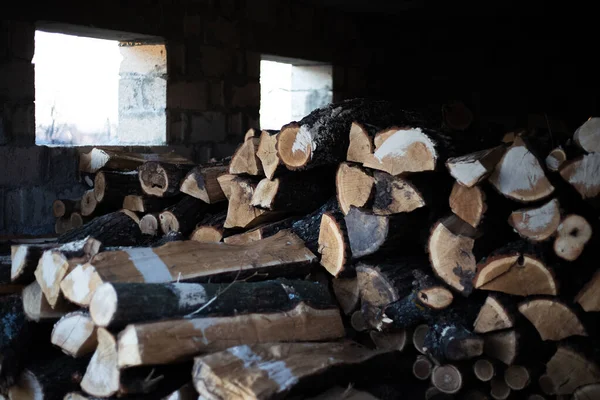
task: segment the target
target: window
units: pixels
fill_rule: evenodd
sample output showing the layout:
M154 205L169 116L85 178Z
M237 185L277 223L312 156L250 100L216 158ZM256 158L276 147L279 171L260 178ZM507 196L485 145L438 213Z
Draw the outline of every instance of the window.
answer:
M261 62L260 82L261 86L260 125L262 129L280 129L283 125L292 121L301 119L315 109L328 104L332 101L332 66L301 60L284 59L276 57L265 57Z
M166 143L166 51L165 44L147 41L133 40L129 41L80 36L37 30L35 37L35 98L36 144L60 146L101 145L159 145Z

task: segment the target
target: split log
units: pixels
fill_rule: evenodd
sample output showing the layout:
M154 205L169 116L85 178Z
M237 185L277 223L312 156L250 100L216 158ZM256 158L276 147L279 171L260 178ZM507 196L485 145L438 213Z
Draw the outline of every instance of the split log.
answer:
M511 393L511 388L507 385L503 379L499 378L493 378L490 383L491 388L490 395L494 400L504 400L508 399Z
M402 351L405 349L407 341L407 334L405 329L399 329L401 330L386 332L381 332L374 330L369 333L370 338L375 345L376 349L384 351Z
M291 343L247 345L237 346L222 352L196 358L193 373L194 384L201 397L236 399L263 399L277 397L282 397L296 386L310 379L329 372L329 376L336 376L330 373L335 369L347 371L351 367L357 367L380 354L350 342L340 343Z
M347 265L351 258L348 236L346 230L346 225L342 216L341 212L332 211L324 213L321 219L318 240L318 251L321 255L320 263L329 273L335 277L342 275L347 270Z
M188 172L181 184L180 191L188 195L199 199L209 204L212 204L227 200L221 188L217 179L220 176L228 173L229 167L225 162L207 164L206 166L197 166Z
M273 281L229 284L204 284L182 283L159 284L145 283L106 283L98 287L90 303L90 314L95 324L100 327L122 327L130 323L147 322L187 316L228 316L258 312L278 312L284 305L295 304L302 301L316 308L327 308L332 301L326 286L306 281L275 280ZM153 307L146 306L153 303Z
M330 308L317 309L300 302L294 308L289 309L283 305L284 311L272 313L258 313L225 317L217 317L173 320L162 322L130 325L119 334L118 349L118 364L120 368L132 366L165 364L188 359L200 353L217 351L243 344L267 343L281 341L318 341L341 338L345 335L343 324L337 306L332 303Z
M98 253L102 244L97 240L90 237L81 240L64 244L54 249L46 250L41 257L37 268L35 274L36 279L50 306L53 307L57 304L60 293L60 284L63 278L74 268L79 264L87 262Z
M546 166L550 171L556 172L560 170L563 165L567 160L567 155L563 148L560 146L551 151L545 160Z
M600 368L592 361L587 359L577 351L559 344L558 349L554 355L546 365L546 374L553 385L555 393L559 395L571 394L579 387L586 385L600 382Z
M533 324L543 340L549 340L558 341L574 335L584 336L588 336L587 331L575 313L566 305L554 299L533 299L521 303L518 307L520 312Z
M431 354L438 360L449 360L453 361L464 360L480 356L483 352L484 346L484 338L473 333L459 323L444 321L435 323L430 326L425 339L424 345Z
M511 199L523 202L530 202L540 200L552 194L554 188L546 176L537 158L531 153L522 139L518 136L511 146L507 150L498 163L494 171L488 179L497 190L505 196Z
M234 153L231 159L231 162L229 166L229 173L234 175L245 174L255 176L263 176L264 174L261 162L257 156L257 152L260 139L254 137L243 142Z
M476 289L496 291L519 296L542 295L555 295L559 292L557 282L553 274L536 255L526 253L514 247L508 246L499 250L482 261L478 267L478 271L473 281Z
M270 180L266 178L260 181L257 186L252 197L251 206L269 210L302 214L308 212L312 212L330 198L333 194L333 175L329 169L318 168L308 172L288 174Z
M518 210L511 213L508 222L521 237L534 241L543 241L549 238L555 233L559 226L561 218L560 213L560 208L558 200L553 199L539 207Z
M570 214L563 219L557 229L557 236L554 243L554 252L560 257L568 261L573 261L577 259L583 251L585 246L592 236L592 228L585 218L574 214Z
M270 220L277 219L283 213L266 210L252 206L252 198L255 192L257 185L251 178L246 178L229 175L221 175L218 179L225 194L229 200L227 216L224 226L226 228L239 228L248 229Z
M128 195L124 197L122 208L130 211L144 213L152 213L161 211L172 205L177 198L168 197L166 198L142 195Z
M475 377L479 380L483 382L488 382L494 377L495 373L495 369L494 364L490 361L486 359L478 359L473 365L473 370Z
M600 270L594 274L594 275L590 281L582 288L575 298L575 301L580 304L584 311L589 312L595 312L600 311Z
M96 327L89 314L83 311L76 311L65 315L55 324L51 334L51 343L59 348L66 354L74 358L78 358L94 352L97 346Z
M80 240L85 238L91 236L99 241L105 246L135 246L141 242L141 232L137 221L124 211L117 211L94 219L81 227L73 230L61 236L57 240L58 243L66 243Z
M11 400L48 399L62 399L65 394L78 388L87 364L88 359L74 359L64 356L56 359L34 363L27 368L21 375L16 385L10 388L8 395Z
M273 179L277 173L281 168L281 162L276 148L279 132L280 131L273 131L263 130L261 133L257 150L256 155L261 162L262 168L265 175L268 179Z
M282 127L277 140L276 149L282 163L290 170L303 170L325 165L336 165L345 159L349 143L349 130L353 121L369 121L377 125L389 126L390 122L397 118L397 113L395 113L391 104L383 101L372 101L361 99L353 99L330 105L315 110L298 122L294 122Z
M464 295L468 295L471 293L473 286L472 280L475 275L476 267L476 262L473 253L474 239L471 237L474 235L472 227L454 215L436 222L429 238L428 249L433 270L435 274L452 288Z
M22 295L24 312L28 319L36 322L45 321L52 321L57 320L69 312L74 310L75 306L62 298L58 300L54 307L51 307L43 293L39 284L38 284L36 280L23 289Z
M582 197L584 199L592 199L597 197L600 193L600 174L597 172L600 171L600 153L591 153L577 158L564 164L560 170L560 174L564 180L571 184Z
M126 195L140 195L143 193L141 187L137 171L123 172L100 171L96 174L94 182L94 194L97 201L101 202L117 204L117 207L121 207L123 199Z
M345 315L350 315L358 307L360 299L358 280L357 278L338 278L332 280L332 287L336 298L341 308Z
M413 345L418 352L422 354L426 354L427 350L424 345L425 341L429 328L428 324L421 324L416 327L413 332L412 339Z
M7 389L11 386L15 384L22 370L24 365L32 355L31 346L36 343L30 343L32 336L33 324L28 321L24 313L22 301L19 295L0 296L0 315L2 315L2 322L0 325L0 393L7 393Z
M450 158L446 161L446 166L450 173L460 185L467 187L472 187L479 183L490 175L504 154L505 150L504 146L499 146L494 148L480 151L462 156L458 157Z
M457 367L451 364L447 364L434 367L431 376L431 383L439 390L443 393L454 394L461 390L463 386L463 374Z
M595 153L600 152L600 118L590 118L579 127L575 132L573 136L573 139L576 144L584 150L589 153Z
M385 306L398 300L409 293L412 288L412 281L414 277L412 273L412 268L419 268L426 264L426 260L424 261L407 258L404 260L392 263L379 263L375 264L359 263L356 268L357 279L361 299L374 306L381 307Z
M411 180L400 176L393 176L385 172L374 171L375 185L375 191L373 205L373 212L378 215L387 215L399 213L407 213L419 208L424 207L426 203L420 190L413 184Z
M224 232L224 223L227 215L226 211L215 214L207 214L198 224L190 236L190 240L192 240L203 243L220 242L223 240Z
M512 314L502 303L497 297L489 295L486 299L474 323L474 332L479 333L486 333L511 328L514 326L515 322Z
M190 196L184 196L179 202L169 207L159 214L159 220L162 233L175 232L179 232L185 236L189 235L205 215L208 209L207 204L203 201Z
M11 245L11 281L15 283L29 283L35 281L35 270L42 255L46 250L57 247L59 245L52 243L45 244L31 244Z
M600 398L600 383L591 384L579 387L578 389L574 391L573 396L573 400L594 400Z
M450 207L453 213L466 222L475 228L479 225L487 208L485 201L485 193L477 186L469 187L465 187L457 183L455 183L449 198Z
M52 208L54 217L58 218L65 217L69 217L74 212L79 212L81 209L81 200L58 199L53 202Z
M418 128L402 128L398 127L393 131L387 131L378 133L374 140L376 149L372 156L362 163L366 167L387 172L392 175L398 175L403 173L412 172L432 171L435 169L438 157L437 142L433 139L432 132Z
M139 167L139 179L143 192L149 195L160 197L169 197L174 196L180 193L180 184L192 167L188 165L177 165L151 161L145 163Z
M101 169L127 171L131 171L136 169L145 162L150 161L155 161L176 164L192 164L190 161L174 153L156 154L151 154L131 153L122 151L104 150L94 148L88 153L82 153L79 157L79 170L88 173L95 173Z
M200 243L192 241L179 241L171 242L157 248L135 248L103 252L94 257L88 264L80 265L67 275L61 284L61 289L66 298L76 304L88 306L95 289L104 282L123 283L162 283L178 281L210 279L230 279L234 277L243 278L250 275L268 273L269 278L284 275L296 276L307 272L307 268L317 259L292 232L283 231L267 239L245 245L229 245L221 243Z
M502 362L507 365L513 364L518 355L519 345L519 336L513 328L509 330L506 330L490 333L484 336L484 348L483 350L486 355Z
M417 379L422 380L428 380L431 376L432 372L434 368L434 364L427 357L422 355L418 355L414 363L412 368L413 374Z
M371 125L361 124L357 122L352 122L349 133L349 143L346 160L352 162L363 163L369 159L373 154L374 150L373 137L380 129Z
M145 235L155 236L159 234L160 230L159 214L146 214L140 219L139 224L140 232Z
M473 113L465 105L462 101L455 100L442 105L443 125L445 128L455 131L466 131L473 122Z
M419 245L422 244L421 238L419 232L415 232L414 227L418 226L423 219L423 213L418 210L408 213L402 213L391 215L377 215L368 210L352 207L344 219L347 231L348 239L353 259L357 259L380 252L390 251L391 250L396 251L400 248L410 251L413 244Z
M336 173L335 184L338 202L344 215L349 214L350 206L361 207L366 207L374 195L374 186L375 182L374 178L370 175L361 167L347 163L341 163Z
M167 368L155 367L149 369L145 368L120 369L118 363L117 340L110 332L103 328L98 328L97 332L98 346L81 381L81 388L92 396L103 397L132 395L150 393L158 389L163 382L178 386L184 383L186 379L186 369L189 373L189 364L179 365L171 365Z
M508 387L512 390L518 391L526 388L529 384L531 380L531 375L529 370L523 366L519 365L511 365L505 370L504 375L504 380Z

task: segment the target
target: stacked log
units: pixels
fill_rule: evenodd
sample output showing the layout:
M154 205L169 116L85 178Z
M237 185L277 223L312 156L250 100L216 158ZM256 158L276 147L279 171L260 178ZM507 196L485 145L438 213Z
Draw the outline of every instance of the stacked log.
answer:
M600 125L595 118L585 122L568 142L557 144L526 132L512 133L496 143L469 140L471 112L459 103L444 107L440 126L388 102L357 99L323 107L277 131L248 131L233 157L197 166L176 155L126 154L95 149L81 157L80 167L95 185L81 200L55 200L52 213L63 220L79 213L90 220L58 237L55 243L13 245L3 286L0 308L0 395L14 399L94 399L98 398L177 399L363 398L368 399L437 398L596 398L600 390L598 319L600 293L598 200L600 195ZM24 287L20 297L13 288Z

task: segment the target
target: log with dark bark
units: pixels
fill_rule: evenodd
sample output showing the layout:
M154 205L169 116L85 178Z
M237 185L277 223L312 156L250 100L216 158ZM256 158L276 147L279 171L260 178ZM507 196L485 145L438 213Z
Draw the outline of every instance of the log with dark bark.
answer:
M512 328L515 323L515 319L511 309L505 306L498 296L490 295L486 299L474 323L474 333L485 333Z
M557 256L568 261L574 261L580 256L583 251L585 246L592 236L592 227L584 217L574 214L570 214L565 217L557 227L557 236L554 242L554 250Z
M257 274L261 278L283 276L304 276L311 264L317 259L304 245L301 239L289 231L282 231L272 237L245 245L229 245L221 243L200 243L192 241L175 241L156 248L136 248L102 252L92 259L89 263L76 267L61 283L61 291L70 301L83 306L89 305L91 297L98 286L104 282L123 283L132 282L161 283L192 280L230 281L235 278L243 278Z
M11 282L24 284L32 282L35 280L35 270L44 251L58 246L58 244L50 243L46 244L24 244L11 246Z
M459 323L441 320L430 325L425 340L424 345L431 354L438 360L449 360L453 361L464 360L480 356L483 352L484 348L484 341L483 337L477 335L467 329Z
M0 393L7 393L7 389L11 386L15 384L25 364L32 355L30 351L31 343L28 343L32 336L33 323L27 320L23 309L22 298L18 295L0 296L0 314L2 323L0 325Z
M154 236L158 235L161 230L159 219L159 214L146 214L140 219L139 224L140 231L143 235L147 235Z
M81 227L70 231L57 239L57 243L67 243L83 239L90 236L98 240L105 246L133 246L139 244L142 239L141 231L137 222L126 213L121 211L117 211L94 219Z
M22 372L16 385L10 388L8 395L10 399L17 400L40 399L40 400L51 399L62 399L64 395L71 391L78 389L89 359L74 359L67 356L61 356L61 357L31 364Z
M574 335L584 336L588 336L587 332L585 328L575 312L565 304L553 299L531 299L523 302L518 306L519 311L533 324L543 340L549 340L558 341Z
M181 200L172 206L169 207L159 214L159 220L162 233L175 232L179 232L185 236L189 235L205 215L209 206L203 201L190 196L184 196Z
M333 302L326 308L315 308L291 298L286 303L281 305L281 311L274 312L243 314L226 317L206 317L189 319L174 319L162 322L129 325L119 335L119 344L118 364L120 368L145 365L160 365L189 359L197 354L218 351L238 345L261 343L296 341L323 341L342 338L345 334L339 310Z
M41 257L35 272L36 279L50 306L53 307L58 303L60 292L60 284L63 278L76 266L82 263L88 262L92 257L99 253L102 243L92 237L88 237L81 240L67 243L53 249L46 250Z
M260 181L257 186L252 197L251 205L256 207L273 211L277 211L301 214L315 210L332 196L334 187L333 171L328 168L318 168L307 172L286 174L272 180L266 178Z
M59 299L55 305L51 307L43 293L39 284L35 281L23 288L22 295L23 309L28 319L36 322L45 321L55 321L62 317L69 312L74 311L75 305L67 301L63 298Z
M181 183L180 191L188 195L199 199L209 204L212 204L227 200L221 188L217 179L220 176L228 173L229 169L228 163L229 159L224 160L202 166L198 166L189 171Z
M66 354L74 358L78 358L94 352L97 346L96 327L90 317L89 313L82 311L74 311L64 316L55 324L51 334L51 343L59 348Z
M590 118L577 129L573 135L573 139L576 144L584 150L589 153L595 153L600 152L600 118Z
M82 153L79 157L79 170L88 173L95 173L101 169L109 170L128 171L132 171L136 169L145 162L150 161L155 161L176 164L192 164L192 162L174 153L156 154L131 153L122 151L104 150L94 148L88 153Z
M463 186L458 183L455 183L449 198L450 207L453 213L466 222L475 228L479 225L487 208L485 201L485 193L478 186L468 187Z
M504 146L499 146L494 148L480 151L462 156L458 157L450 158L446 161L446 166L450 173L456 180L460 184L466 187L472 187L486 178L491 174L505 152Z
M58 199L53 202L52 208L54 217L58 218L65 217L69 217L74 212L79 212L81 209L81 199L76 200L62 199Z
M441 279L451 287L463 295L469 295L473 288L472 280L475 275L476 267L476 262L473 254L474 238L474 228L456 216L452 215L441 220L436 223L433 228L429 238L428 249L431 263L434 273Z
M163 198L159 197L143 195L126 195L123 200L122 208L130 211L142 213L150 213L159 212L172 205L180 198L178 197L167 197Z
M553 199L539 207L530 208L517 210L511 213L508 222L521 237L534 241L543 241L549 238L556 232L561 220L559 203L557 199Z
M402 118L407 125L411 121L411 114L397 110L389 103L382 101L371 101L363 99L351 99L315 110L298 122L294 122L284 126L278 136L276 148L281 161L289 170L298 170L309 169L323 165L335 165L345 160L349 143L349 132L352 121L365 122L381 126L390 126L395 123L400 123Z
M193 373L194 384L201 397L214 398L225 398L235 400L250 399L282 398L294 388L310 379L312 384L306 383L306 386L314 390L315 380L319 375L329 377L320 379L320 386L326 382L330 385L341 379L345 383L352 378L351 367L360 374L360 366L382 353L367 349L351 342L339 343L298 343L260 344L249 346L238 346L222 352L196 358ZM285 376L285 379L273 378ZM336 369L341 372L333 374ZM337 399L347 398L343 396ZM268 369L269 373L264 372Z
M280 160L276 147L279 131L275 131L263 130L260 135L259 144L255 155L260 159L263 171L265 175L268 179L272 179L284 168L280 161Z
M348 163L341 163L336 173L335 182L337 197L341 211L346 215L349 211L351 206L360 207L364 207L368 206L373 197L375 190L375 180L367 171L359 166Z
M252 137L242 143L234 153L229 164L229 173L236 175L242 174L254 176L264 176L262 165L260 160L257 156L257 151L260 139L255 137Z
M407 213L426 205L426 201L419 187L415 186L411 180L401 176L393 176L385 172L379 171L374 171L375 185L375 190L373 204L373 213L380 215L387 215L399 213Z
M215 214L207 214L200 220L190 236L190 240L198 241L202 243L219 242L223 241L224 231L224 224L227 214L226 210Z
M94 182L94 194L97 201L103 203L110 203L115 204L117 208L122 206L123 200L126 195L140 195L143 193L141 187L137 171L123 172L100 171L96 175Z
M143 192L149 195L160 197L167 197L174 196L180 193L180 184L190 170L191 165L180 165L163 163L152 161L145 163L139 167L139 179Z
M215 316L226 316L262 312L279 312L287 303L289 310L300 301L317 308L330 307L332 300L326 286L314 282L289 280L282 279L262 282L239 282L232 285L226 284L205 284L183 283L154 284L144 283L106 283L97 288L90 304L90 313L96 325L102 327L120 328L128 324L188 316L198 317ZM154 307L147 307L151 303Z
M504 154L489 178L489 180L496 189L505 196L511 199L523 202L529 202L541 200L553 193L554 187L547 178L539 161L534 154L530 152L524 141L518 136L511 146Z
M558 284L554 275L537 254L523 247L521 243L514 243L496 251L479 263L477 274L473 280L473 284L477 289L497 291L518 296L543 295L556 295L558 291Z

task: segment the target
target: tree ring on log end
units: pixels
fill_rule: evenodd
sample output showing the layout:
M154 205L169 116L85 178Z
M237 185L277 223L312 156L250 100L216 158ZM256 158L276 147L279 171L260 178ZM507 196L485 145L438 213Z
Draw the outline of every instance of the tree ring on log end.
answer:
M306 165L311 158L313 143L310 133L296 124L290 124L282 129L278 136L277 143L277 148L280 159L287 167L296 168Z

